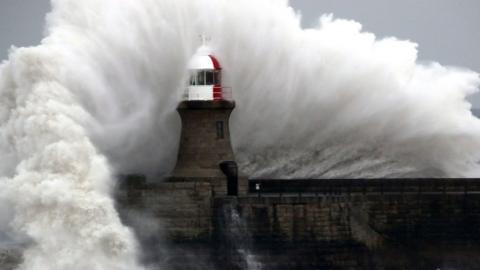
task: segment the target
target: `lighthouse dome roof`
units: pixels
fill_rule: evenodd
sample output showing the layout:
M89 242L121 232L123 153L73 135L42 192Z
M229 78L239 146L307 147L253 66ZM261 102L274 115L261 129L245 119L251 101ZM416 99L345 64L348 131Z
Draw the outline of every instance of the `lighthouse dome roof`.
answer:
M217 58L212 54L210 49L206 46L201 46L196 52L189 62L188 67L191 70L221 70L221 66Z

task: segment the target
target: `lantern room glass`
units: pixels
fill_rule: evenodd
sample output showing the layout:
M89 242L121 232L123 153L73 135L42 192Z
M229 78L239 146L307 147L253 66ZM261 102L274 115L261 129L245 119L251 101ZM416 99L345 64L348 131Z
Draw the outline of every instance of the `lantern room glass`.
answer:
M194 86L211 85L220 85L221 83L221 71L217 70L196 70L191 74L190 79L190 85Z

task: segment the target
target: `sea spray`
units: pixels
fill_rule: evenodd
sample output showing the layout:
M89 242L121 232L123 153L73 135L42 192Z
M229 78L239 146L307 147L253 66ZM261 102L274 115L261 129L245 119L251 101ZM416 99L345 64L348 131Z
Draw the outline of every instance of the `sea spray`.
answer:
M137 263L135 240L131 231L122 225L116 212L111 197L112 179L106 159L96 151L82 126L89 118L88 113L79 106L71 92L62 85L59 78L62 74L62 57L55 48L44 45L36 48L14 50L10 56L10 62L2 66L2 86L0 90L2 108L11 108L2 115L3 120L1 128L2 144L2 159L15 157L18 161L12 176L1 179L1 199L13 207L15 214L10 224L15 230L16 234L23 235L29 242L23 256L24 260L19 269L51 270L72 269L142 269Z
M479 75L467 70L443 67L438 64L417 64L417 44L390 38L378 40L374 34L363 32L360 24L352 21L334 19L331 15L323 16L315 29L301 29L299 15L284 1L165 0L136 2L103 0L77 3L70 1L53 1L54 12L49 17L50 33L44 42L60 45L67 56L63 68L67 74L63 82L66 88L73 92L93 118L86 126L94 143L117 169L123 172L144 172L153 175L168 175L174 165L181 121L174 110L185 87L187 62L201 42L199 34L210 36L210 45L224 67L224 84L233 88L237 107L233 113L231 125L234 148L245 172L253 176L298 177L404 177L473 176L477 171L480 121L471 115L466 97L478 90Z
M240 269L251 270L262 270L262 263L259 262L252 250L253 246L252 244L253 240L246 221L242 217L238 209L238 202L232 201L222 207L221 212L222 222L219 224L224 244L225 253L232 257L226 259L226 260Z
M77 97L93 119L87 126L93 142L118 170L125 172L144 172L154 175L168 175L175 162L180 126L175 110L185 86L187 61L200 44L199 33L209 36L211 46L224 67L224 85L232 87L237 106L232 116L231 126L234 148L243 170L251 176L300 177L417 177L474 176L478 172L480 121L470 113L470 105L464 98L478 90L479 75L467 70L443 67L438 64L417 64L417 44L390 38L379 40L373 34L363 32L360 23L323 16L315 29L301 29L299 17L286 1L225 1L221 0L116 2L104 0L101 4L85 2L67 5L70 1L54 2L54 11L49 19L60 29L53 27L47 41L61 45L69 54L63 68L69 73L64 83Z
M479 76L471 71L432 64L417 64L417 44L392 38L378 40L373 34L363 32L360 23L323 16L315 29L301 29L299 16L285 1L271 0L124 0L52 0L52 12L48 15L46 36L39 47L14 49L0 71L0 153L1 197L14 206L12 228L31 242L25 254L24 269L135 269L135 243L129 230L122 226L114 210L110 190L113 184L111 167L115 173L139 172L166 176L174 166L181 122L174 111L185 87L187 61L200 44L199 33L211 37L210 44L224 68L225 85L232 87L237 105L230 121L235 152L244 171L252 176L307 177L479 176L480 121L472 115L466 97L478 90Z

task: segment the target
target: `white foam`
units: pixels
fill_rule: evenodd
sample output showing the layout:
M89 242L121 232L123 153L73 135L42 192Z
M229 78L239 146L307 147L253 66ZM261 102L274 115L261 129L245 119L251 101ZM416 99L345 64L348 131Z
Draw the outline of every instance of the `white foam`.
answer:
M3 177L1 193L15 206L13 226L16 230L30 237L35 244L28 249L22 269L136 269L135 242L129 230L122 226L114 209L110 193L112 182L110 163L115 172L148 172L155 175L168 174L175 164L180 125L175 109L185 87L188 60L201 43L199 33L211 37L210 44L224 69L225 86L232 86L237 104L230 123L235 151L245 171L255 176L304 177L478 176L480 121L471 115L466 96L478 90L479 76L471 71L433 64L417 64L417 44L392 38L378 40L373 34L362 32L360 23L323 16L315 29L301 29L298 16L286 1L270 0L124 0L53 0L46 37L40 46L14 50L0 69L0 172Z

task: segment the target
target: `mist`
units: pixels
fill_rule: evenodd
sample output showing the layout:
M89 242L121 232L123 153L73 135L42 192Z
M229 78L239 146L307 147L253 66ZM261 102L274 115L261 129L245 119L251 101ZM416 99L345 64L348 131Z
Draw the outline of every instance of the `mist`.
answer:
M315 178L356 177L467 177L479 175L480 120L472 115L466 97L478 91L480 80L477 73L461 68L441 66L437 63L417 63L417 44L394 38L377 39L374 34L363 32L359 23L324 14L315 28L301 29L299 17L286 1L270 0L163 0L125 1L103 0L52 0L52 11L47 17L47 33L40 46L14 49L0 68L0 198L13 206L12 218L6 222L11 230L32 242L24 253L25 260L20 269L139 269L137 244L130 230L121 224L111 195L115 185L114 175L126 173L143 173L161 179L169 174L175 164L180 130L180 120L175 110L185 88L188 61L200 44L199 34L210 36L210 45L223 67L224 86L232 87L237 106L230 121L234 150L244 173L252 177Z

